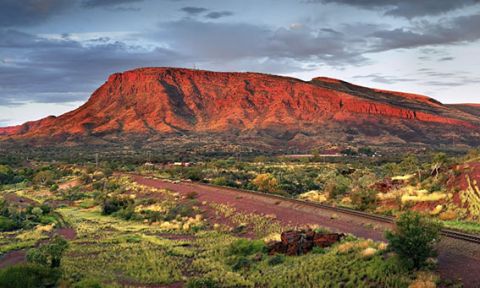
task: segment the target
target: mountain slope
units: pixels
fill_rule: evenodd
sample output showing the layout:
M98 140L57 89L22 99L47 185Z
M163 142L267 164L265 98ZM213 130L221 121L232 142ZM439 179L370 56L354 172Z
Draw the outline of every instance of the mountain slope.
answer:
M448 106L454 108L455 108L466 113L468 113L477 117L480 117L480 104L450 104L446 106Z
M315 78L308 82L292 78L256 73L226 73L173 68L142 68L111 75L106 83L96 90L85 104L75 110L58 117L51 117L14 127L0 128L0 138L26 141L33 140L45 143L53 141L73 141L79 144L91 138L113 141L133 138L151 142L160 141L169 135L180 135L205 141L205 137L220 138L230 142L275 148L292 146L300 148L341 143L410 145L414 143L421 145L448 143L454 137L457 143L473 145L480 144L480 115L456 107L444 105L433 99L419 95L371 89L328 78Z

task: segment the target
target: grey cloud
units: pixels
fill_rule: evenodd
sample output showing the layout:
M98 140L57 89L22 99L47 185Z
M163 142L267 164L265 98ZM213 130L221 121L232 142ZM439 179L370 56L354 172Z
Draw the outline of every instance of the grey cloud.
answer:
M362 63L366 60L361 55L364 44L362 35L355 37L347 37L342 30L332 34L330 30L314 29L304 27L297 29L282 28L278 29L243 23L220 23L196 21L189 18L178 21L162 23L157 29L154 40L162 41L167 48L158 48L147 50L141 47L133 47L121 42L114 42L107 38L95 38L81 42L73 40L67 35L58 39L48 39L15 30L0 29L0 102L4 105L13 105L30 101L47 103L54 102L58 103L82 100L103 82L107 75L116 72L143 66L184 66L191 67L195 64L203 69L224 70L246 70L273 73L286 73L317 68L323 65L337 65L337 67ZM151 32L147 34L130 34L129 38L153 37ZM307 66L309 62L316 65Z
M0 27L30 26L40 23L61 12L74 4L74 1L66 0L26 0L22 1L16 0L2 0L0 3Z
M158 48L147 51L140 51L135 47L131 47L121 42L108 43L100 42L95 45L84 46L82 43L70 40L51 40L28 34L17 32L24 36L21 42L4 42L0 46L0 54L4 58L0 63L0 105L15 105L24 102L57 103L83 100L106 79L107 75L111 73L144 66L180 66L181 60L188 58L166 49ZM10 49L14 46L18 49Z
M359 75L352 77L355 79L369 79L374 82L384 84L392 84L400 82L414 82L417 80L413 78L399 77L391 76L380 74L376 74L372 73L374 74L363 75Z
M310 3L333 3L352 6L365 9L380 9L387 15L409 18L413 18L417 17L442 14L462 8L478 4L479 0L456 0L454 1L444 0L397 0L324 0L306 0Z
M372 37L377 38L378 42L374 46L372 51L382 51L403 48L412 48L433 45L445 45L454 44L462 42L471 42L480 39L480 14L461 16L443 21L439 23L423 22L415 27L409 29L403 28L399 28L391 30L383 30L377 31L371 34Z
M460 71L451 72L441 71L436 71L429 68L416 69L418 71L415 75L401 76L386 75L379 73L374 73L366 75L359 75L352 77L355 79L369 79L370 81L382 84L394 84L404 82L409 83L415 83L419 85L427 87L430 86L447 87L467 85L473 83L477 83L480 79L477 77L472 76L468 73Z
M155 40L169 41L169 46L175 51L179 51L187 55L194 55L199 59L208 61L214 59L221 61L230 61L248 57L277 59L286 58L297 61L312 60L323 64L327 63L340 65L361 63L365 59L361 55L365 45L363 37L350 37L334 34L328 31L316 30L305 27L301 29L289 29L283 28L277 29L244 23L225 23L203 22L190 19L184 19L179 21L161 23L159 30L155 35L149 34L144 37L155 37Z
M453 57L443 57L438 60L440 61L450 61L456 59Z
M208 11L208 9L202 7L198 7L188 6L180 9L182 11L190 15L197 15L202 13Z
M85 8L86 8L109 7L122 5L123 4L129 4L138 2L142 2L144 0L84 0L81 2L81 6ZM127 8L125 9L129 9L131 8Z
M211 19L218 19L220 18L234 15L234 13L230 11L214 11L209 13L204 17Z

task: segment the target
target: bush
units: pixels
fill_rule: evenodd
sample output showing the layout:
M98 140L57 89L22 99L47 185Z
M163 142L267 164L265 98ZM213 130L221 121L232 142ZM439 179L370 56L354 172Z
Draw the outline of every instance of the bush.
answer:
M55 173L49 170L43 170L39 172L34 176L33 181L36 184L46 185L47 186L55 184L53 182L55 178Z
M185 176L186 178L191 180L194 181L199 181L203 179L204 178L204 174L202 170L199 168L190 168L186 171Z
M254 240L241 239L234 241L230 246L227 253L230 255L243 256L247 256L258 253L263 252L264 252L266 247L264 242L261 240Z
M112 197L114 198L108 198L103 201L102 208L102 214L105 215L109 215L118 211L126 208L130 205L134 203L132 199L116 197Z
M441 225L437 222L423 216L416 212L409 211L401 215L396 222L396 227L395 231L386 231L386 237L389 242L389 249L397 253L402 261L405 263L407 268L412 269L418 269L424 267L426 260L430 257L434 256L434 247L440 237Z
M325 185L325 191L328 195L330 199L334 199L338 196L344 195L350 188L351 182L349 178L342 175L338 175L334 178L332 178L327 181Z
M285 256L282 254L276 254L268 260L268 265L273 266L275 266L281 264L285 261Z
M366 188L368 189L361 189L361 190L351 194L351 197L352 203L355 207L355 208L363 211L368 210L374 209L376 207L376 203L377 199L376 196L377 192L374 190L370 189Z
M311 252L313 254L323 254L327 253L327 250L326 249L321 247L316 246L314 247L313 248Z
M186 287L189 288L215 288L220 287L217 283L217 282L212 279L208 278L193 278L195 279L190 279L187 283Z
M33 288L54 287L58 280L60 276L59 270L49 268L38 264L27 263L13 266L0 270L0 288Z
M181 217L189 217L193 216L194 212L193 208L195 201L190 201L187 203L179 203L177 204L169 210L167 214L165 215L164 220L169 221L174 219L180 216Z
M49 266L51 268L56 268L60 266L61 256L62 258L63 252L68 248L68 243L62 236L57 235L49 242L42 245L38 248L33 248L28 251L27 256L27 260L32 263L45 266Z
M246 257L242 256L239 257L235 257L231 263L232 269L233 271L237 271L243 269L251 267L252 261Z
M252 184L259 190L265 192L271 193L275 193L278 192L278 181L273 175L266 173L268 174L259 174L252 180Z
M0 216L0 232L12 231L20 228L17 222L4 216Z
M88 279L83 279L73 285L73 288L101 288L103 287L101 283L101 282L98 281L94 279L92 279L86 278Z

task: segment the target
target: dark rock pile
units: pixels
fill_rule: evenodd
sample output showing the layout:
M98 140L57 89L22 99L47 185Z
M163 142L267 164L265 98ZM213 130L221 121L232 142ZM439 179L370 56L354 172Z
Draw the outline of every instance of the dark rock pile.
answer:
M305 254L309 252L315 247L319 247L323 248L328 247L341 240L345 235L336 233L318 233L310 229L307 230L291 231L282 232L281 237L281 242L273 242L268 244L268 251L270 255L274 254L279 253L285 254L291 256L297 255L301 255Z

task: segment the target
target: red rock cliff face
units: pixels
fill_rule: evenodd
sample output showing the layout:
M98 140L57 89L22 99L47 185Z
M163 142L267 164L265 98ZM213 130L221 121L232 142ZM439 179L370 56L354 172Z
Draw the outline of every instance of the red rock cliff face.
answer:
M227 132L232 130L259 130L272 128L288 130L305 128L321 130L326 123L374 123L378 121L385 123L391 120L396 123L400 120L416 123L446 124L468 129L478 129L479 119L474 115L450 108L425 96L370 89L329 78L316 78L309 83L296 79L256 73L226 73L170 68L143 68L111 75L106 83L96 90L88 101L78 109L57 117L51 117L14 127L0 128L0 136L14 138L47 137L58 135L106 135L111 133L142 134L177 132Z

